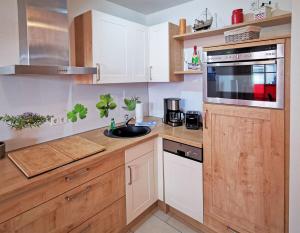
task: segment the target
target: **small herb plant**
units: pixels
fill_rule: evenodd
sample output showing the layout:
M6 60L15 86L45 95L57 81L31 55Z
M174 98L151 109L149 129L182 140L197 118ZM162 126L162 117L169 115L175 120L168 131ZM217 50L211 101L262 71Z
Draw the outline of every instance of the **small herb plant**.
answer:
M140 102L139 99L139 97L132 97L128 99L126 98L124 98L124 102L126 106L124 107L122 107L128 111L134 111L136 107L136 104Z
M109 114L109 110L112 110L116 108L117 106L117 105L114 101L114 100L110 94L106 94L104 95L100 95L100 101L96 104L96 108L100 111L99 116L100 114L100 118L106 117L107 118Z
M73 109L73 110L67 113L67 117L70 121L74 123L75 122L77 122L78 118L81 119L81 120L86 118L88 111L87 107L83 106L85 105L80 104L76 104Z
M27 112L20 115L15 115L17 116L5 114L4 116L0 116L0 121L2 121L6 123L10 128L15 128L13 129L20 130L26 128L40 127L42 125L47 122L50 122L53 116L47 115L45 116L30 112Z

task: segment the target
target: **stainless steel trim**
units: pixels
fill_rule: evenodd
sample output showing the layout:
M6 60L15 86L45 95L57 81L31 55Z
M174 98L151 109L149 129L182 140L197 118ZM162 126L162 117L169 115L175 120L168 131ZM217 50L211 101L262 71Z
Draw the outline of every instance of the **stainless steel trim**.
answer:
M180 99L178 98L169 98L171 99L167 99L167 106L168 110L177 111L181 110L180 109L180 105L179 107L180 103Z
M207 67L216 67L233 66L240 66L253 65L270 64L276 64L276 60L263 60L265 61L261 61L245 62L240 62L224 63L213 63L207 64Z
M204 69L206 72L204 72L203 91L203 96L204 102L220 104L240 105L243 106L259 107L268 108L283 109L284 107L284 58L279 58L273 61L277 64L277 84L276 91L277 93L276 102L262 101L247 100L235 99L220 98L214 97L208 97L207 95L207 66L211 64L204 64Z
M207 63L207 53L205 50L202 54L202 59L203 63Z
M207 56L207 61L208 63L219 62L241 61L246 60L255 60L272 59L276 59L277 57L277 51L275 50L271 50L269 51L256 52L248 53L233 54L227 55Z
M277 49L275 50L262 51L258 52L244 53L233 54L219 55L208 56L206 51L205 53L204 51L203 57L203 61L207 63L222 62L238 61L249 60L257 60L270 59L283 58L284 56L284 44L277 44Z
M67 5L67 0L18 0L18 8L19 38L20 64L35 65L56 65L69 66L69 29Z
M203 149L201 148L196 147L173 141L166 139L164 139L163 142L163 150L173 154L178 155L180 151L181 152L184 152L184 157L199 161L200 162L204 161L203 160Z
M84 67L62 66L48 66L28 65L14 65L10 66L0 67L0 75L76 75L91 74L95 74L97 73L97 69L93 67Z
M203 60L205 61L203 64L204 73L203 90L203 96L204 102L223 104L239 105L257 107L284 109L284 74L285 70L284 69L285 63L284 59L285 51L284 44L277 44L276 56L274 54L274 50L268 51L264 51L265 55L269 58L277 58L272 60L267 60L261 61L262 57L261 54L257 53L250 57L252 58L246 60L254 60L256 61L242 62L220 63L227 60L218 60L218 63L208 64L209 60L207 56L207 52L203 52ZM225 66L248 65L254 65L257 64L277 64L277 82L276 91L277 95L276 102L262 101L245 100L237 99L215 98L207 96L207 67ZM237 59L243 59L245 58L244 54L238 54ZM226 54L222 56L227 56ZM228 61L233 61L229 59Z
M277 44L277 58L284 58L285 56L285 48L284 44Z
M100 82L101 76L101 65L98 63L96 63L97 73L96 77L96 81L97 83Z
M130 179L128 183L128 185L132 185L132 170L131 166L128 166L129 172L129 179Z
M0 67L0 75L74 75L97 74L97 69L92 67L77 67L69 66L69 30L67 4L67 0L17 0L18 6L18 10L19 42L20 64L2 67Z

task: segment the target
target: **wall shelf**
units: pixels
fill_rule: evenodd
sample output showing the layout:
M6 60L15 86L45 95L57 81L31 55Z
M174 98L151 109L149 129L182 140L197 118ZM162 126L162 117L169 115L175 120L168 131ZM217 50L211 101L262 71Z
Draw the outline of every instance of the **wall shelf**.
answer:
M176 75L189 74L187 75L203 74L203 71L199 70L189 70L187 71L175 71L174 74Z
M188 40L207 37L212 36L221 35L226 31L231 30L242 27L251 25L256 26L265 27L269 27L291 23L291 19L292 15L291 13L287 14L286 14L269 18L267 19L252 21L229 26L218 29L213 29L209 30L190 33L183 34L181 35L177 35L173 36L174 39L179 40Z

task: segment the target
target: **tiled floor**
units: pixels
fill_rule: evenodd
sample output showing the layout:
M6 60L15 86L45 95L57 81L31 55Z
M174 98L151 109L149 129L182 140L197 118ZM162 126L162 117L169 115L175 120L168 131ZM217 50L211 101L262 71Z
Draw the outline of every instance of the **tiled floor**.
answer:
M128 232L131 233L199 233L199 231L195 231L187 226L181 222L170 216L159 210L158 210L141 224L135 227Z

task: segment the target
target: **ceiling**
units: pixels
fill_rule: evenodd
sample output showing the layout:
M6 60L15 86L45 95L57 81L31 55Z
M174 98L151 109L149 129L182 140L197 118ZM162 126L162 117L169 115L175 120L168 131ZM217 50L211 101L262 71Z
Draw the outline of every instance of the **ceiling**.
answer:
M190 0L106 0L112 2L125 7L136 11L145 14L149 14L155 12L172 7L187 2L192 1Z

